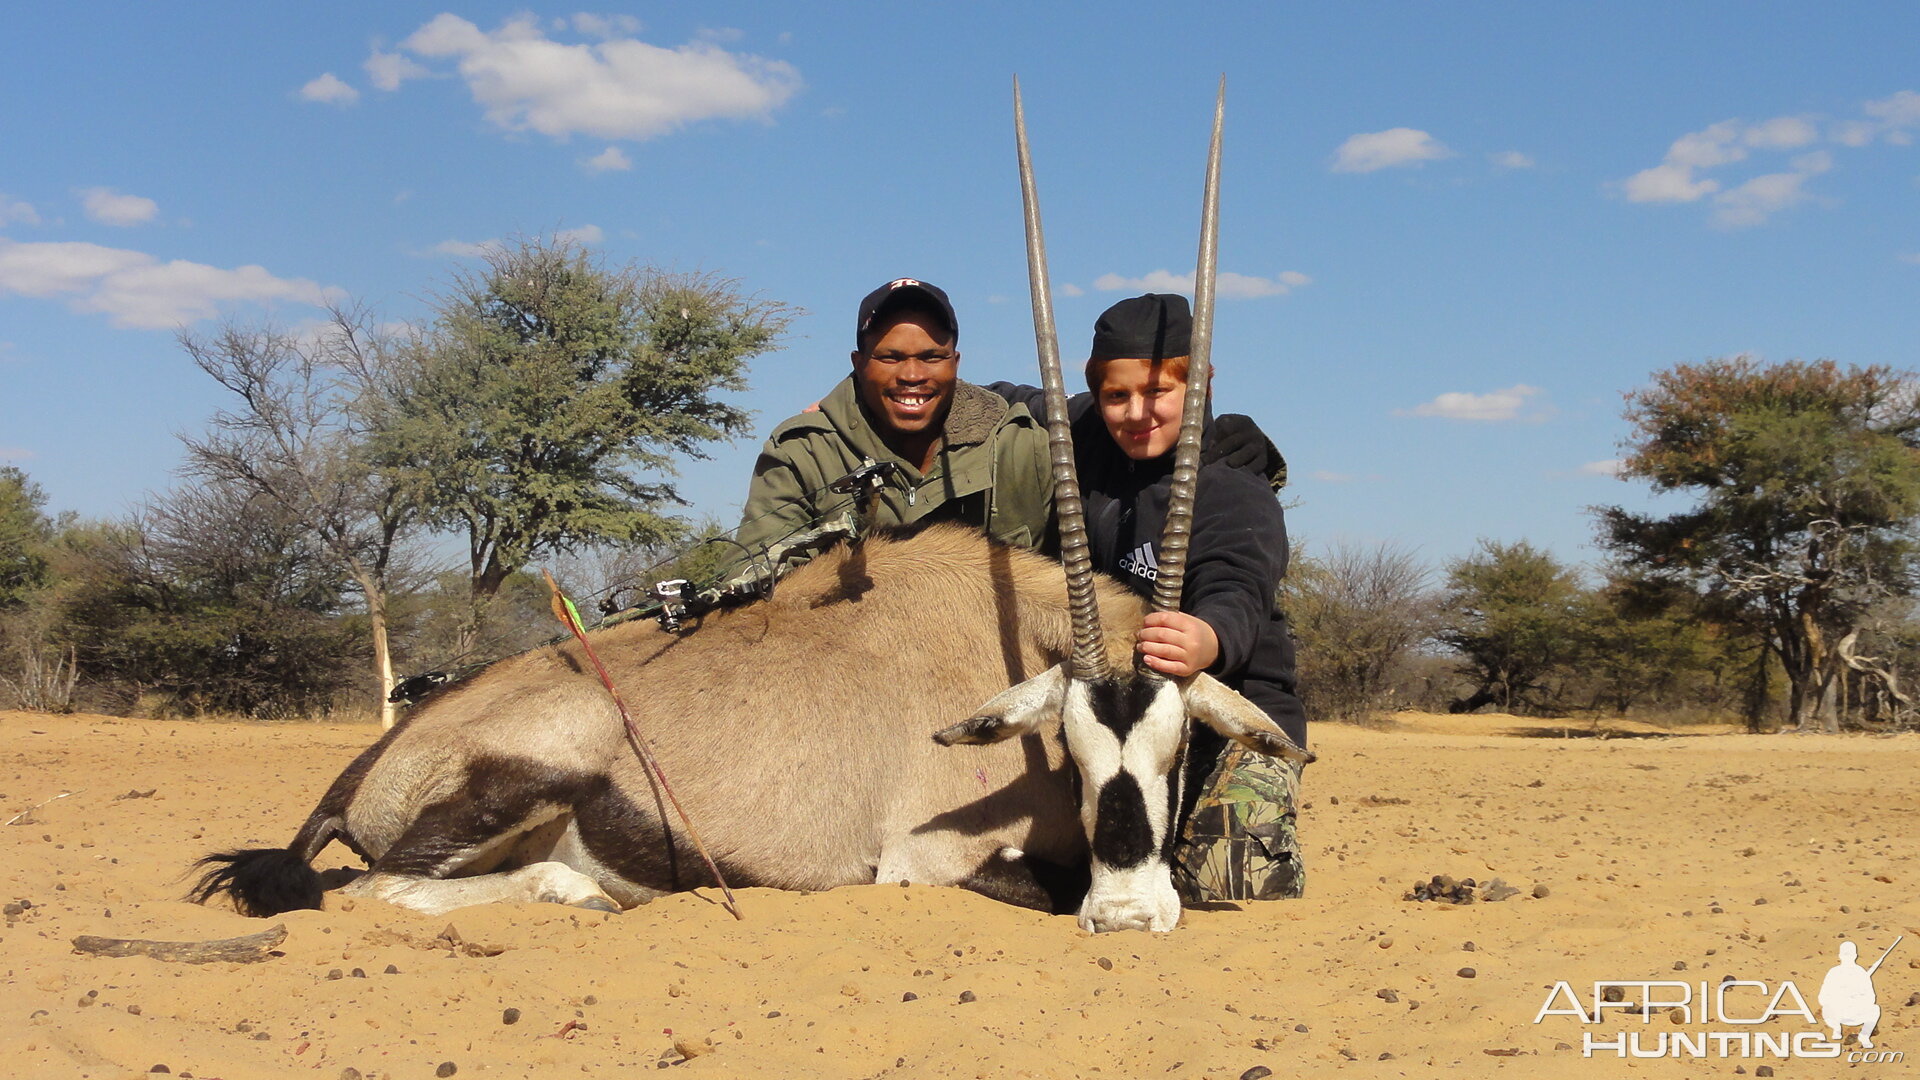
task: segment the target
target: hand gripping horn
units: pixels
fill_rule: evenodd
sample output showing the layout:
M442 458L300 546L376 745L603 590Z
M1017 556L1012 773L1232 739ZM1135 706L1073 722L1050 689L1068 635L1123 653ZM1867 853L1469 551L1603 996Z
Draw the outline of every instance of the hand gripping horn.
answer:
M1209 389L1218 237L1218 190L1224 107L1225 75L1220 80L1205 179L1203 210L1196 271L1190 356L1181 432L1177 443L1168 512L1157 554L1158 568L1150 606L1152 611L1176 611L1180 609L1195 497L1203 425Z
M1014 80L1014 116L1023 202L1031 299L1048 424L1051 467L1073 630L1072 676L1079 681L1096 681L1110 674L1100 624L1087 528L1078 484L1054 319L1043 232L1026 131L1018 76Z

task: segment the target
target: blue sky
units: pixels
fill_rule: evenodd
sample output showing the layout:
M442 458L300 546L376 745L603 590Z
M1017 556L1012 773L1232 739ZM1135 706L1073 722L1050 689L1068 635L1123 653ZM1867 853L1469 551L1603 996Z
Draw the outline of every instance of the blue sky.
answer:
M1439 562L1486 538L1535 540L1576 561L1593 559L1588 505L1646 498L1606 473L1624 433L1620 395L1670 364L1742 352L1911 367L1920 332L1920 7L1903 3L1104 5L640 5L592 12L489 4L99 4L23 5L7 15L0 75L0 460L27 469L60 509L115 514L171 482L178 442L221 403L173 342L173 330L223 317L300 324L327 295L351 294L405 320L476 244L515 233L577 229L613 259L719 272L805 310L784 350L757 361L746 400L764 431L828 389L844 372L856 300L884 279L919 276L951 291L961 318L964 377L1035 378L1010 124L1010 76L1023 79L1067 356L1084 347L1094 317L1110 302L1191 270L1214 80L1229 77L1224 183L1216 389L1222 410L1252 413L1293 463L1291 529L1311 540L1398 541ZM746 440L682 471L695 511L734 517L758 440Z

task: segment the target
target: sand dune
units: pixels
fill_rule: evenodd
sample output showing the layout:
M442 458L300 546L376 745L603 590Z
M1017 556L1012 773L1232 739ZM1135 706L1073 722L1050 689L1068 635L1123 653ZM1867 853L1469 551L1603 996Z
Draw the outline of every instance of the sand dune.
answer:
M1173 935L1084 935L1070 919L1010 909L954 889L866 887L813 895L742 891L746 922L735 922L705 892L672 897L616 917L539 905L473 909L434 919L367 901L287 916L283 954L260 964L196 966L75 954L76 934L179 940L250 934L268 923L180 902L188 863L212 848L283 845L329 780L377 732L365 726L200 724L1 713L0 821L54 798L0 831L0 974L6 988L0 1055L9 1076L122 1078L158 1068L199 1078L347 1077L500 1076L634 1075L666 1068L712 1077L1217 1077L1313 1075L1722 1076L1768 1064L1785 1076L1901 1075L1912 1066L1844 1060L1582 1058L1582 1034L1686 1032L1817 1031L1791 1015L1751 1028L1617 1013L1593 1026L1563 1014L1532 1022L1556 981L1634 980L1794 982L1810 1004L1842 938L1857 942L1864 963L1907 934L1874 979L1883 1013L1876 1049L1919 1052L1920 972L1920 737L1664 736L1646 725L1570 726L1504 717L1408 717L1392 731L1322 726L1307 783L1308 898L1191 913ZM1405 900L1411 886L1439 874L1513 886L1511 899L1462 905ZM318 865L352 865L335 846Z

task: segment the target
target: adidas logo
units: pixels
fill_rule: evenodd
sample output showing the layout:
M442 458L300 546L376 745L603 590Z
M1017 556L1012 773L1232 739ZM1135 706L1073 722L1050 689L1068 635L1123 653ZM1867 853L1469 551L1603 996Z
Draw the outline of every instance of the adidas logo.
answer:
M1158 563L1153 550L1153 545L1151 541L1142 544L1132 552L1118 560L1118 565L1121 570L1150 581L1157 580Z

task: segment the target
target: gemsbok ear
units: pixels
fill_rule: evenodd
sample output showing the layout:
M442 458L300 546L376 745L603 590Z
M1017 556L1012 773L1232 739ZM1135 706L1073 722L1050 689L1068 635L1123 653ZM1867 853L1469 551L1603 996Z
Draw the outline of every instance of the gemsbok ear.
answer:
M1200 673L1187 682L1183 689L1183 696L1189 716L1204 723L1218 733L1255 752L1306 764L1316 761L1316 755L1293 741L1257 706L1210 675Z
M994 743L1040 730L1060 716L1068 679L1065 665L1060 665L1009 688L986 703L974 717L935 733L933 738L942 745Z

